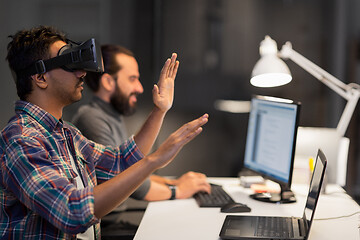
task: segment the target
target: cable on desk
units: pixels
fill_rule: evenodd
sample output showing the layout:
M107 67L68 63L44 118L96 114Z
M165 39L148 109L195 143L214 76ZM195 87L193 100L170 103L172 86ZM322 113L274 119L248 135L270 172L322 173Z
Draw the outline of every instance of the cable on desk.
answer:
M359 211L352 213L352 214L335 217L323 218L316 218L313 220L330 220L344 218L353 216L360 213L360 211Z

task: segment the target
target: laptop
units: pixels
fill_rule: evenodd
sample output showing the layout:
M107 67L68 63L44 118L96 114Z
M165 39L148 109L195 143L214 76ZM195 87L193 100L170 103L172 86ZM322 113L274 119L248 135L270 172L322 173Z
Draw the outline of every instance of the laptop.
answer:
M314 216L316 206L318 201L327 163L324 153L319 148L317 155L308 194L307 199L302 218L296 217L249 216L229 215L225 218L221 231L219 235L221 239L304 239L308 239L310 229Z

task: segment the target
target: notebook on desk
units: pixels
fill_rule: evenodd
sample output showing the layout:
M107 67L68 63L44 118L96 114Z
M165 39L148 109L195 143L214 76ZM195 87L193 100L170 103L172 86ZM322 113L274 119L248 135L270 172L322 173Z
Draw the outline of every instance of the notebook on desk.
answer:
M309 235L310 229L314 216L316 206L318 201L327 163L326 157L319 148L313 172L306 203L302 218L294 217L282 217L260 216L249 216L227 215L219 235L223 239L267 239L271 238L278 239L307 239Z

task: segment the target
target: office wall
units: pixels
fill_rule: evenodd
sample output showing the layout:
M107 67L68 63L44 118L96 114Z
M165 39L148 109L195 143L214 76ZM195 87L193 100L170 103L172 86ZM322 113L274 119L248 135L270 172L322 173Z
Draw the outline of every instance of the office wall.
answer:
M75 40L85 40L93 36L101 43L114 43L121 44L133 50L139 61L142 81L146 92L140 97L138 113L128 119L130 129L136 131L151 109L151 89L165 60L174 51L178 52L181 64L177 78L174 105L165 120L157 145L161 143L169 134L184 123L206 112L210 113L210 120L201 136L185 147L173 163L157 172L166 175L178 175L188 170L200 171L212 176L235 176L241 167L244 151L247 120L248 115L222 112L215 110L214 103L217 99L249 100L252 94L261 94L294 99L302 102L302 110L300 122L301 126L335 127L341 114L344 101L330 90L292 62L287 62L294 78L293 84L272 89L260 89L250 86L249 81L252 68L259 57L258 48L260 42L267 34L277 41L279 49L286 41L291 41L296 50L337 77L346 81L359 81L359 66L357 57L351 54L359 39L359 3L355 0L344 1L338 0L189 0L80 0L76 1L66 0L59 1L37 0L0 0L0 66L2 77L0 92L0 127L4 126L13 113L13 102L17 99L14 84L5 61L7 36L22 28L28 28L39 24L54 25L64 30ZM355 116L351 126L352 167L351 172L353 176L351 180L355 193L360 180L356 177L360 171L358 162L359 156L357 148L358 131L357 122L359 118ZM92 94L86 90L82 101L66 108L64 112L64 119L69 120L78 106L88 101Z

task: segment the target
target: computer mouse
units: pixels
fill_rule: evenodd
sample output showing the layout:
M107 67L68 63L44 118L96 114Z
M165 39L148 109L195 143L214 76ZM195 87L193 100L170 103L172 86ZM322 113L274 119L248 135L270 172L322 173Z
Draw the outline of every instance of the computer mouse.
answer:
M221 212L226 213L235 213L246 212L250 212L251 210L251 208L244 204L235 202L233 203L229 203L221 207Z

